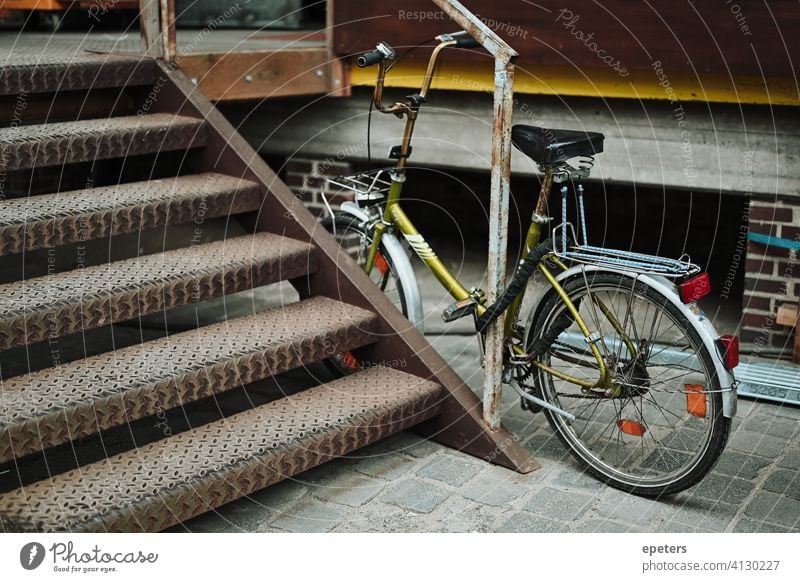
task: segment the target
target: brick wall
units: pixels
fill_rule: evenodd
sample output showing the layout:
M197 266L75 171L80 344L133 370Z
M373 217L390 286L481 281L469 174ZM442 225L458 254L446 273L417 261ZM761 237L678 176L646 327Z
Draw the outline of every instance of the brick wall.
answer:
M775 319L778 307L784 303L797 304L800 293L800 267L797 263L797 251L748 241L745 271L745 288L743 300L743 319L740 337L743 344L756 352L782 350L787 354L791 353L792 328L778 325ZM750 203L749 224L750 232L762 234L800 242L800 200L761 199L754 197Z
M321 195L325 194L331 207L335 207L345 201L350 201L354 198L349 194L327 184L326 178L333 177L350 173L352 169L350 163L330 159L326 160L294 157L286 163L285 172L286 183L310 211L316 215L322 215L325 211L325 205Z

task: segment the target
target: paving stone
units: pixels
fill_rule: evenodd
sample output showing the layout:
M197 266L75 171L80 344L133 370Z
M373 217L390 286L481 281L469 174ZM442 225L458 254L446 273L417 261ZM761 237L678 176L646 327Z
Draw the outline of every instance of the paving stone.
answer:
M780 438L784 440L790 440L793 434L797 431L798 427L797 417L788 418L777 416L773 414L757 414L744 419L743 428L747 430L762 434L766 434Z
M584 521L570 531L573 531L583 533L625 533L633 531L631 528L625 525L604 519L594 518Z
M800 472L788 469L776 469L771 471L763 485L764 490L786 495L795 499L800 499Z
M576 490L594 493L606 490L608 487L576 464L570 462L570 466L560 471L556 475L551 481L554 485L558 485L570 490Z
M716 500L732 504L739 504L745 500L752 492L754 488L753 481L741 479L712 472L706 475L700 483L691 489L691 495L703 497L707 499Z
M742 505L736 505L703 498L698 496L684 494L675 498L665 501L666 507L664 516L666 525L673 523L686 527L702 528L704 530L718 532L724 532L734 520Z
M381 497L382 501L394 504L414 512L423 513L429 513L449 497L450 493L438 486L421 480L411 478L390 485Z
M406 476L413 475L420 463L404 455L397 453L364 457L354 460L352 465L355 470L370 476L381 479L390 480L395 480Z
M730 449L726 449L721 456L717 464L714 468L715 472L751 480L756 478L761 470L772 462L773 460L751 454L741 453Z
M404 448L402 452L416 458L424 458L440 452L447 449L444 446L429 440L418 438L415 442Z
M757 521L763 521L772 523L789 528L797 528L800 520L800 501L771 492L767 491L763 491L758 493L745 509L745 514Z
M787 451L784 456L780 458L778 462L778 466L784 468L793 469L796 471L800 471L800 451Z
M728 445L731 449L746 453L755 454L773 459L778 457L783 451L786 446L786 439L742 429L737 431L731 438Z
M436 457L421 469L417 471L417 475L446 483L455 487L459 487L472 479L484 468L475 461L470 461L451 455L442 455Z
M288 508L299 501L307 492L307 485L288 479L278 483L204 514L188 521L183 529L189 531L210 533L215 532L238 531L250 532L255 531L264 523L276 516L279 512Z
M322 502L315 499L306 498L276 517L263 527L275 528L294 533L306 533L327 532L347 518L348 508L329 502Z
M660 501L633 496L620 491L609 491L605 497L600 498L599 502L594 505L598 517L632 524L640 524L650 527L649 531L655 531L658 525L664 521L662 517L667 505Z
M502 507L506 507L514 500L524 495L530 491L530 486L519 484L495 475L488 471L484 471L479 477L459 492L462 495L467 498L483 504Z
M331 531L339 533L372 533L407 532L419 528L419 522L410 518L411 514L405 509L373 499L357 511L350 511L345 519Z
M429 527L428 531L452 533L490 532L489 526L496 509L470 501L459 496L453 495L440 505L429 515L425 517L433 521L437 525Z
M557 520L569 522L574 522L584 514L592 504L593 498L586 495L554 489L550 487L546 487L533 494L525 505L525 509L529 512Z
M558 437L552 434L543 434L539 433L534 435L524 443L524 447L536 457L544 457L552 460L559 461L569 457L570 453L559 440Z
M568 532L569 528L567 524L558 522L541 516L532 514L523 511L515 514L508 519L499 527L498 531L504 533L545 533Z
M334 502L354 507L359 507L375 497L385 487L385 482L355 472L341 471L334 478L326 479L324 483L311 487L312 495L320 500Z
M733 532L754 533L784 533L789 532L792 530L774 524L770 524L760 521L756 521L746 518L742 518L734 525Z

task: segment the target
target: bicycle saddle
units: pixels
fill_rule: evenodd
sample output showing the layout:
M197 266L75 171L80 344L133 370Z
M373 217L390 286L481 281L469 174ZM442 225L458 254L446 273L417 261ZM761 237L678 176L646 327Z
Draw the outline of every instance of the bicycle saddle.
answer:
M559 164L573 157L582 156L590 157L603 151L604 135L600 133L557 129L549 129L535 126L523 125L513 125L512 130L512 144L542 166Z

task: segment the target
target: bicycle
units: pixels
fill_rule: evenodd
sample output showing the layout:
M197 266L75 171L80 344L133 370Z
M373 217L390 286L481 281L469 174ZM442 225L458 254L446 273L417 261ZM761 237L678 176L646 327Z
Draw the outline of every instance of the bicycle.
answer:
M672 495L696 484L711 470L725 447L736 406L736 383L733 372L738 362L738 338L718 335L696 302L711 291L708 276L686 256L673 259L589 245L581 179L589 176L595 156L603 151L603 134L517 125L512 128L512 144L536 162L542 173L541 185L520 261L507 287L490 306L479 288L467 289L445 266L399 205L415 122L428 95L439 54L445 47L479 47L465 31L438 36L420 92L388 106L381 103L387 64L398 57L385 41L357 59L358 66L379 65L372 103L378 111L407 119L401 144L390 151L395 166L332 179L330 183L354 193L355 198L322 221L344 249L389 296L414 326L421 327L423 314L419 290L408 253L400 241L398 232L456 301L441 315L448 322L471 316L481 348L484 330L497 318L504 317L504 380L520 394L522 408L544 415L563 443L590 473L611 486L642 496ZM519 315L530 277L539 270L548 284L534 303L524 324ZM552 184L561 184L561 219L547 237L543 235L551 220L545 213ZM578 229L567 218L568 182L577 200ZM359 365L350 353L340 359L345 370Z

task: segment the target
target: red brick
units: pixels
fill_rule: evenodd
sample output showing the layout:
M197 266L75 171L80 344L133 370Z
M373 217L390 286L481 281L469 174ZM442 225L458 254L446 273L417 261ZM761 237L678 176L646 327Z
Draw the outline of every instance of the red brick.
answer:
M789 280L796 279L800 278L800 262L784 261L786 262L778 262L778 276Z
M754 259L748 258L746 261L746 273L773 274L774 263L768 260Z
M753 222L749 222L749 228L750 232L772 236L777 236L778 230L778 225L773 223Z
M745 290L776 294L785 294L786 289L786 285L785 281L779 280L773 280L762 278L756 278L747 276L745 279Z
M770 329L776 325L774 315L762 315L747 313L745 313L742 320L744 326L753 328Z
M285 181L287 185L293 188L300 188L304 187L304 176L291 174L287 175Z
M783 239L784 238L795 241L800 241L800 227L785 225L786 224L782 225L781 224L780 235Z
M793 215L792 209L772 206L756 205L751 205L749 214L750 220L761 220L771 222L791 222Z
M789 249L775 246L768 246L761 244L752 242L748 242L748 252L747 250L748 257L764 256L787 258L791 255Z
M770 312L771 308L771 298L755 296L746 293L743 299L743 308L746 310L757 310Z

